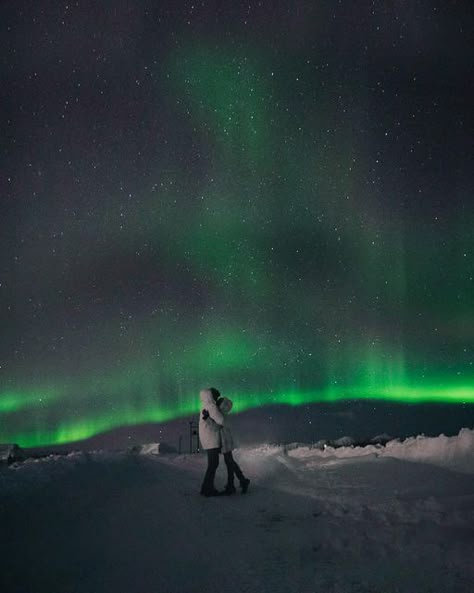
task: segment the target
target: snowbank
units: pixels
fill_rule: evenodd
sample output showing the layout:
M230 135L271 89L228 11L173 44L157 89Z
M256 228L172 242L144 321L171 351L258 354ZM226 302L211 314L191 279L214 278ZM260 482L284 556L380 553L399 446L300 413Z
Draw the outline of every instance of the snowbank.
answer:
M380 445L354 446L342 446L338 447L326 446L322 450L309 445L292 446L286 449L289 456L296 457L311 457L325 459L344 459L369 456L396 458L402 460L421 462L431 464L463 473L474 474L474 429L462 428L457 436L448 437L443 434L436 437L427 437L423 435L408 438L404 441L392 440L386 443L385 447Z
M402 442L396 441L391 441L387 444L385 449L380 452L380 455L394 457L407 460L429 463L450 469L466 473L474 474L474 429L462 428L457 436L447 437L443 434L436 437L426 437L422 435L409 438Z
M173 447L166 443L162 442L157 443L155 442L133 446L130 450L131 453L143 455L156 455L166 453L176 453L176 451Z

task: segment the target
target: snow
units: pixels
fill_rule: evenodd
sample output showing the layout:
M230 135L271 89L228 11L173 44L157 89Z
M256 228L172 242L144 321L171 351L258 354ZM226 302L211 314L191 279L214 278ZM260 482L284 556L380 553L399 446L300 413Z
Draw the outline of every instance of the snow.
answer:
M351 444L355 442L347 436L335 442L337 447L325 447L321 452L310 446L301 445L291 448L293 455L299 457L308 456L322 459L358 457L369 456L387 457L427 463L466 473L474 473L474 430L463 428L455 437L447 437L443 434L436 437L426 437L422 435L408 438L401 442L396 439L390 440L383 448L379 445L369 445L362 447L355 447ZM382 435L375 437L378 441Z
M156 455L160 453L160 443L148 443L141 445L137 450L138 453L148 455L152 455L150 454Z
M464 429L456 437L419 437L362 447L348 446L318 448L310 445L248 447L236 451L234 455L251 481L248 495L205 499L197 495L206 465L205 456L168 454L98 451L56 455L0 467L0 513L2 557L6 568L0 575L1 593L25 592L202 593L281 593L285 592L312 593L471 593L474 589L474 429ZM223 488L226 470L221 460L216 486Z

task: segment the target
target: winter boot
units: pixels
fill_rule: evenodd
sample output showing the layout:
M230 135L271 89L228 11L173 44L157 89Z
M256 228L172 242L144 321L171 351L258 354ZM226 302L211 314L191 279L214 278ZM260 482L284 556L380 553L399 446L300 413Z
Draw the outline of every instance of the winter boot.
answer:
M248 493L247 492L250 482L251 481L247 478L243 478L240 483L242 494Z
M236 489L234 485L227 485L225 489L223 490L221 494L227 496L232 495L236 493Z

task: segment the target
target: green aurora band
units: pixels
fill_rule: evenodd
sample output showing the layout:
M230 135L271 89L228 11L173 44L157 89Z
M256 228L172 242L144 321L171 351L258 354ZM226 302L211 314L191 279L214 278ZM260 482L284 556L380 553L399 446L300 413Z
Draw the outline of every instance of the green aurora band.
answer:
M119 426L153 422L163 422L195 414L199 407L199 396L197 391L177 395L174 405L159 402L159 382L155 372L144 373L141 368L141 375L135 374L89 383L89 390L96 391L97 399L118 402L109 409L100 410L92 416L85 409L80 419L68 418L62 411L60 419L54 421L54 415L48 420L46 415L35 428L30 425L27 431L15 430L5 430L6 422L2 422L2 442L18 442L24 447L30 447L79 441ZM297 389L293 388L267 393L248 393L231 391L235 413L267 405L279 405L297 406L316 403L332 403L354 400L373 400L411 404L429 403L474 404L474 388L472 383L466 384L459 382L448 384L441 381L433 383L425 382L419 386L407 384L390 384L380 376L374 376L366 385L350 386L331 386L315 390ZM37 394L36 406L44 405L46 396ZM15 409L3 407L0 414L13 413ZM222 364L228 370L230 360L223 356ZM91 398L87 398L87 408L92 407ZM3 393L0 401L13 401L5 398ZM20 393L17 401L24 405ZM136 396L130 401L130 393ZM33 405L31 398L28 405Z
M273 405L280 404L296 406L318 402L327 403L358 399L400 402L408 404L431 403L465 403L474 404L474 388L470 385L457 385L450 387L434 385L417 388L408 386L392 386L384 389L348 388L330 388L318 391L284 391L271 394L270 398L265 394L234 394L235 412L239 413L251 408L268 405L270 400ZM3 430L2 441L19 443L24 447L31 447L66 443L83 440L118 426L154 422L164 422L196 413L199 407L199 398L194 394L176 408L155 404L142 404L140 408L126 407L80 420L61 421L54 428L23 433L11 433Z

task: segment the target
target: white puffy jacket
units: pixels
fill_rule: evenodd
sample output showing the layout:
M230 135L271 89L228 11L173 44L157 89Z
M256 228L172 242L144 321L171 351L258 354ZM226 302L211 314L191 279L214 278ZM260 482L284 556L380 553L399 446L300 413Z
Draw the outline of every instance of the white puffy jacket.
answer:
M207 420L203 421L209 431L213 431L218 433L220 439L219 444L222 453L231 452L235 447L231 429L228 422L227 415L232 408L232 401L227 398L223 398L220 404L217 408L223 415L223 424L221 425L217 424L210 416Z
M217 448L221 447L221 435L220 437L221 428L224 423L224 416L218 408L215 402L212 394L210 390L202 390L200 393L201 405L199 421L199 437L203 450ZM202 414L203 410L208 410L210 422L203 419Z

